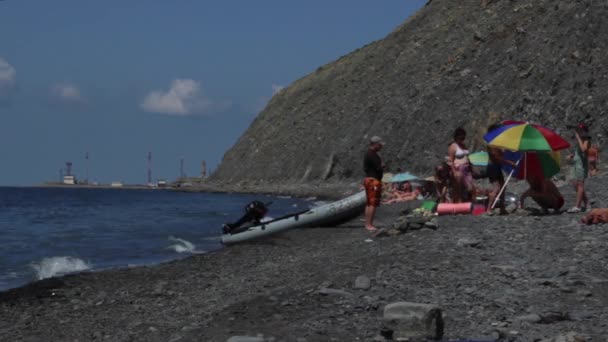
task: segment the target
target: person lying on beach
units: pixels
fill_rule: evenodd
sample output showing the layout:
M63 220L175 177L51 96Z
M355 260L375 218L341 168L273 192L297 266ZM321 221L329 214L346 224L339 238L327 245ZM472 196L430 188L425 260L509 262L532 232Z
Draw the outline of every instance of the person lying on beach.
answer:
M524 208L524 202L527 197L530 197L540 206L544 213L548 213L548 209L553 209L554 212L559 212L560 208L564 205L564 199L560 192L552 181L548 179L534 177L527 178L530 188L523 193L520 198L520 208Z
M581 218L581 223L588 224L586 225L595 224L599 224L608 223L608 208L596 208L591 210L591 211Z
M405 182L395 188L397 189L392 191L390 196L382 201L383 204L388 204L393 203L413 200L417 199L420 193L417 189L415 190L412 189L411 183Z

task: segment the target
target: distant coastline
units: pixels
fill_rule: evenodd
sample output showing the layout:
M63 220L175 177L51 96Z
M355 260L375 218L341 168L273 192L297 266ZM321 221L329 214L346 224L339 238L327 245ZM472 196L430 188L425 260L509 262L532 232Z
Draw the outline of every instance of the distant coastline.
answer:
M75 188L102 189L134 189L161 190L170 190L174 187L171 186L163 187L153 187L145 185L137 184L130 185L128 184L124 184L120 186L113 186L110 184L65 184L57 182L48 182L32 186L33 187L43 187L66 188Z

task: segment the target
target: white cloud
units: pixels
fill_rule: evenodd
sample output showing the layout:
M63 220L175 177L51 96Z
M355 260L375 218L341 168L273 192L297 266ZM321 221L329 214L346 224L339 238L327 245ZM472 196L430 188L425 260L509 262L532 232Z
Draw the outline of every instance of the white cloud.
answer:
M67 102L83 102L84 100L81 94L79 89L74 85L69 83L58 83L51 86L51 93L54 97Z
M0 95L3 91L3 90L12 88L16 82L16 69L11 65L7 61L0 57Z
M179 116L198 115L202 115L209 114L214 111L222 111L227 109L231 106L231 102L216 102L205 96L199 82L191 79L174 79L168 91L164 92L159 90L150 92L144 99L140 105L142 109L148 112L159 113Z

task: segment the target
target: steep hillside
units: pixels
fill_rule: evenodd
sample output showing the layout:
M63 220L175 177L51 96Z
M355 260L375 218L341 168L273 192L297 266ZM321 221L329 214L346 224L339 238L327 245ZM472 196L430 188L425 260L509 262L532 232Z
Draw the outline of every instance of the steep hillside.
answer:
M499 119L523 119L544 124L564 132L570 138L569 126L583 119L592 125L595 138L601 140L608 127L606 112L608 96L608 43L608 2L588 0L498 0L472 1L432 0L416 14L382 40L374 42L314 71L278 93L228 152L211 179L220 182L252 181L296 182L356 180L362 177L362 157L370 135L380 135L388 142L382 154L390 169L400 168L427 175L434 165L444 157L454 129L462 125L469 133L468 144L482 147L480 137L489 124Z

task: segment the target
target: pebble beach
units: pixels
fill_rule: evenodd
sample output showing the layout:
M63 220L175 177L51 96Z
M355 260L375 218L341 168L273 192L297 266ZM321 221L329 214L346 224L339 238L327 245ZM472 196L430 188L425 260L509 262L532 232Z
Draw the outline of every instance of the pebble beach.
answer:
M437 218L437 227L413 230L394 236L371 237L365 230L360 216L337 227L298 229L264 239L155 266L82 273L47 279L0 293L0 341L10 341L368 341L405 340L394 335L385 311L387 307L401 302L429 304L441 311L443 340L524 341L605 341L608 330L608 229L603 225L581 225L580 214L541 215L530 200L529 207L506 216L442 216ZM587 188L595 208L608 206L608 177L601 175L588 180ZM405 208L415 203L398 203L379 207L377 218L379 226L389 227ZM565 210L574 202L573 189L565 184L561 189L566 199Z

